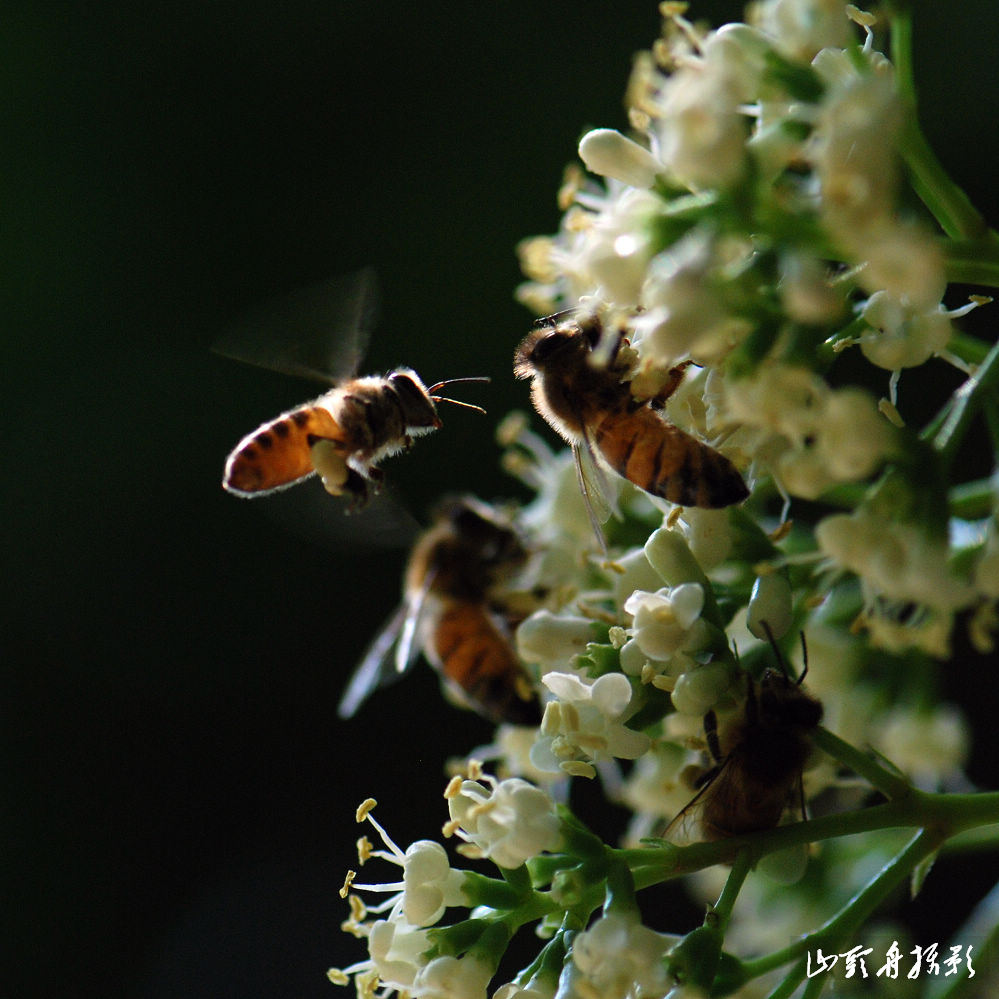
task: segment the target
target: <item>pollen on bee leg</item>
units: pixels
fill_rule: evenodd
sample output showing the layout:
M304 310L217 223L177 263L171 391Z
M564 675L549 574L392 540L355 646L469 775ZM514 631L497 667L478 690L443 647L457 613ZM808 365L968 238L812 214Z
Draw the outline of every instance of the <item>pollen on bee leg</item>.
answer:
M310 447L310 455L313 466L320 477L325 490L332 495L338 496L343 494L350 472L345 460L341 454L336 443L326 439L320 439Z

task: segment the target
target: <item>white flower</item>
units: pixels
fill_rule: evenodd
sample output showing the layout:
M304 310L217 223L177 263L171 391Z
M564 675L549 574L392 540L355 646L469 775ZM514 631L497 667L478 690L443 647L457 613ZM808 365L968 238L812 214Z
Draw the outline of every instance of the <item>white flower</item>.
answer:
M859 257L867 262L857 276L858 284L873 294L882 289L893 297L912 306L915 310L926 311L938 306L947 286L943 254L938 242L925 228L915 223L900 223L892 219L867 226L861 236L863 250Z
M859 75L844 50L824 49L812 63L827 84L827 90L820 105L814 131L806 150L820 183L823 216L832 233L863 260L865 237L873 224L889 217L894 208L898 171L894 140L902 123L901 105L891 65L878 54L872 55L870 71Z
M474 845L501 868L515 868L542 852L556 849L561 838L560 825L551 797L542 790L519 778L511 778L498 783L486 775L488 786L478 781L464 780L454 792L449 791L448 804L452 821L450 825L462 839Z
M367 937L369 958L344 969L333 969L327 974L335 984L347 985L350 975L354 976L359 995L369 993L364 989L369 987L371 994L379 984L389 989L404 990L411 988L420 969L427 963L424 955L432 947L426 930L411 926L400 913L372 923L357 924L348 922L345 926L360 936Z
M621 673L608 673L592 681L567 673L551 672L543 676L543 682L558 698L547 705L538 738L531 754L532 763L540 769L552 772L564 771L573 775L593 776L595 772L589 761L595 762L611 758L636 759L648 749L649 738L624 726L632 696L630 682Z
M949 653L949 636L954 612L974 601L974 588L951 572L946 541L930 537L913 524L891 520L865 510L860 510L851 515L837 514L826 518L816 526L816 539L820 550L841 567L856 573L860 579L865 605L861 621L868 629L873 643L893 653L917 646L937 658L946 658Z
M846 4L841 0L765 0L752 8L753 23L775 38L778 48L789 57L802 60L811 60L820 50L828 47L845 48L851 40L852 27L846 13Z
M578 153L586 168L594 173L617 180L636 188L650 188L662 166L647 149L613 129L602 128L592 130L584 135L579 144Z
M641 649L651 659L666 661L679 651L687 649L691 630L698 619L704 604L704 592L702 587L695 583L685 583L672 588L663 588L653 593L637 590L625 601L624 611L633 616L631 633Z
M575 656L585 653L587 644L593 640L593 621L587 618L565 614L555 614L547 610L540 610L531 615L518 627L516 635L518 653L524 661L548 668L567 667Z
M612 913L601 917L574 939L571 959L590 987L587 992L601 999L660 999L669 985L663 958L668 950L676 943L677 937L658 933L642 925L637 916Z
M937 303L928 309L917 309L884 291L877 291L865 302L861 314L872 330L860 338L861 349L865 357L875 365L892 371L921 365L932 356L944 350L953 333L950 319L952 315Z
M722 509L718 510L690 507L684 508L679 521L679 527L687 542L691 552L705 572L709 571L724 562L732 547L732 534L728 510Z
M370 813L374 803L370 798L358 811L359 821L368 820L378 832L388 850L371 850L365 839L359 843L360 860L363 865L371 856L385 860L403 868L403 880L399 882L361 884L355 881L350 881L350 887L357 890L391 894L389 898L378 906L368 907L373 912L383 912L391 908L391 918L397 920L401 916L409 925L420 927L433 925L441 918L447 906L467 905L463 887L465 878L463 871L451 869L445 849L438 843L427 840L416 841L403 852Z
M719 288L720 280L715 270L722 262L717 260L714 240L696 228L650 261L641 297L644 310L632 323L637 336L636 346L643 360L666 370L688 355L702 364L718 360L746 336L751 327L747 320L729 313Z
M371 927L368 943L372 964L383 984L393 988L411 988L419 970L426 962L422 955L431 948L426 930L416 928L400 917L391 918L387 920L379 920Z
M877 744L881 752L924 790L937 790L943 782L959 773L967 758L970 740L968 726L962 714L954 707L943 705L926 710L898 707L892 710L881 724Z
M822 409L816 441L817 455L835 481L856 481L872 475L890 453L894 443L894 431L869 394L862 389L850 387L836 390L828 396Z
M661 159L675 179L695 189L730 186L742 176L746 158L747 120L741 109L744 99L744 80L734 73L724 57L702 59L682 67L666 80L659 96L659 118L652 124Z
M493 995L493 999L554 999L556 987L556 983L547 983L536 976L525 985L518 985L512 982L502 985Z
M445 956L435 958L419 971L409 991L412 996L422 999L486 999L488 985L495 971L488 963L469 954L459 957Z
M627 187L613 198L608 198L599 214L591 218L567 257L566 266L568 270L588 275L590 292L597 299L624 307L636 305L652 252L649 232L651 219L662 212L663 203L659 197L650 191Z

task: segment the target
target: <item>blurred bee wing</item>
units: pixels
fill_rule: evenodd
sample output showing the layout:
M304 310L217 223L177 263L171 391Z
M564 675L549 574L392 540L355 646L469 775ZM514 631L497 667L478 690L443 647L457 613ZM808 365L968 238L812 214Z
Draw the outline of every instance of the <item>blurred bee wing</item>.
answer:
M396 647L395 664L397 674L401 674L411 667L417 656L419 649L416 639L421 621L435 573L429 572L418 591L406 601L407 613L403 623L398 643Z
M425 607L429 586L428 581L416 595L404 601L381 629L366 650L350 681L338 705L338 715L342 718L351 718L373 692L396 681L416 662L420 646L415 642L419 621Z
M590 521L603 554L607 556L606 540L601 526L612 514L619 517L612 485L599 462L587 432L584 427L582 445L574 444L572 448L579 486Z
M358 271L333 277L258 305L231 326L229 331L212 347L217 353L247 363L295 376L330 383L354 374L358 368L377 318L378 306L377 280L373 268L367 267Z
M364 701L377 689L390 683L402 674L393 667L394 660L391 653L396 644L409 612L408 604L404 602L399 606L368 647L353 674L340 700L337 711L339 717L346 719L352 717Z
M317 482L292 490L282 490L269 495L268 502L259 507L260 512L286 530L302 539L335 552L351 551L366 548L408 548L421 530L418 521L391 492L384 490L375 495L362 510L347 511L345 498L333 498Z

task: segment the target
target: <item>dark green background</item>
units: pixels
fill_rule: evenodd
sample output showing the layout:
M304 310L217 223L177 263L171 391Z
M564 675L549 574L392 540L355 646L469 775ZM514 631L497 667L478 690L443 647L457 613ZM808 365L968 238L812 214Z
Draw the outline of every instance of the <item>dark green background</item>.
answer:
M330 548L287 532L258 504L237 502L218 487L225 454L244 432L314 392L307 384L224 361L208 349L228 320L261 298L369 263L383 284L383 320L364 367L375 372L406 362L428 378L488 373L494 384L461 392L489 407L488 417L449 408L444 430L386 467L399 494L418 516L440 492L467 488L489 498L518 492L499 470L492 431L502 413L528 402L508 363L529 318L510 297L519 275L512 247L522 236L554 230L559 176L585 126L626 124L620 102L632 53L651 41L659 23L653 2L395 4L296 2L27 7L6 17L3 236L3 543L7 593L2 625L7 816L4 996L331 996L324 968L361 957L362 947L337 930L345 908L335 893L353 856L353 807L367 794L383 800L379 814L402 843L436 834L443 817L441 759L487 740L485 724L441 705L431 673L422 669L343 725L333 711L341 686L370 636L396 603L402 551ZM990 5L983 0L928 11L917 41L926 126L943 159L995 220L996 98ZM739 14L735 4L698 3L694 10L719 22Z

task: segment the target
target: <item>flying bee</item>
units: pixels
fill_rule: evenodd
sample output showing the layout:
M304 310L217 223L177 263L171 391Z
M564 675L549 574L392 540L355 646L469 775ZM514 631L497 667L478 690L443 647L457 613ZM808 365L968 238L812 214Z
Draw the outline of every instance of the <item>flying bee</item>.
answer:
M701 826L706 839L715 840L776 828L795 790L798 794L803 819L805 815L802 773L811 751L810 735L821 723L823 708L821 702L801 689L807 670L807 652L802 634L804 668L799 678L793 681L768 625L762 622L778 662L778 669L768 667L757 684L747 672L744 715L720 731L714 710L704 716L704 732L714 766L702 771L693 784L700 791L670 824L670 828L693 807L698 806Z
M482 408L437 394L445 385L465 381L484 381L488 378L457 378L427 386L412 369L400 367L383 376L353 377L369 336L374 314L375 282L370 269L312 287L244 322L239 334L216 348L222 353L281 371L325 381L333 386L318 398L298 406L261 425L237 444L226 461L223 488L241 497L262 496L295 484L318 472L328 493L349 498L351 508L362 507L384 479L378 462L411 446L415 438L442 426L435 404L449 402L482 412Z
M512 630L530 611L518 607L506 584L527 559L527 551L514 525L493 508L469 496L445 500L436 511L433 524L416 541L405 569L403 602L368 648L337 708L341 717L351 717L370 693L410 668L421 653L442 676L446 691L455 699L493 721L527 725L540 722L540 712L512 645Z
M597 462L598 455L608 467L648 493L688 507L719 508L737 503L748 497L748 489L734 465L720 453L668 422L662 413L666 402L682 381L685 364L671 369L666 385L653 397L642 400L634 398L628 364L621 358L621 349L628 342L620 332L607 343L603 325L597 316L575 316L535 328L518 347L513 364L517 378L532 379L532 401L539 414L573 447L579 481L598 539L603 539L593 501L602 502L606 491ZM588 476L588 467L598 474Z

